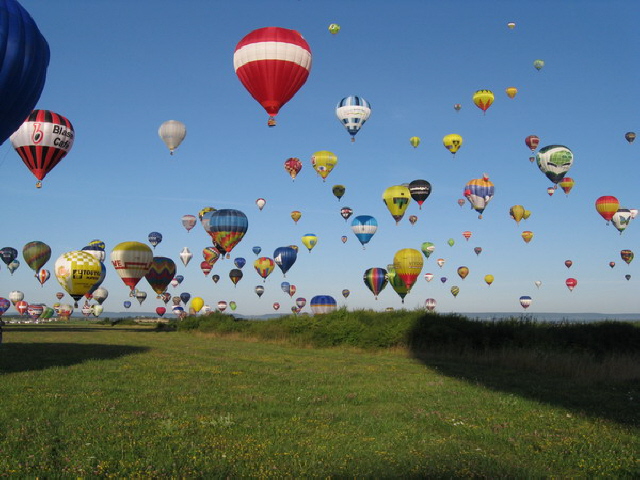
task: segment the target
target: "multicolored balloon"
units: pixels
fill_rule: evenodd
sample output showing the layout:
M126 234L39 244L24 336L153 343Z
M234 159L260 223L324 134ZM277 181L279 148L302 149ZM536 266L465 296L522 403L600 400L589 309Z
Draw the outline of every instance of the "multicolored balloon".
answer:
M45 177L67 154L73 146L75 134L72 124L67 118L48 110L33 110L23 123L10 137L12 145L27 167L37 179L36 187L40 188Z
M51 256L51 248L46 244L40 241L33 241L24 245L22 251L23 257L29 267L36 272L36 275L49 260Z
M231 252L236 245L242 240L248 228L248 220L246 215L242 211L231 209L221 209L206 213L203 217L203 226L205 226L205 230L210 236L219 252L224 255Z
M176 266L172 259L165 257L153 257L149 269L145 275L146 279L153 290L157 294L159 298L166 290L174 277L176 273Z
M294 181L297 175L301 170L302 168L302 163L299 158L295 157L291 157L284 161L284 169L291 177Z
M368 289L372 292L376 300L381 291L385 288L388 282L387 276L387 272L384 268L370 268L366 270L363 275L363 280Z
M617 198L613 196L601 196L596 200L595 205L596 211L606 220L607 226L614 215L620 208L620 204Z
M308 233L303 236L302 236L301 240L302 242L308 250L310 252L317 245L318 239L317 235L316 235L312 233Z
M331 152L327 151L318 151L313 154L311 158L311 162L312 166L319 176L320 175L324 182L329 174L338 163L338 157Z
M554 184L558 184L564 177L573 164L574 156L571 150L565 146L561 145L550 145L541 148L536 155L536 161L540 171L546 175Z
M60 284L75 301L74 307L77 307L77 301L88 292L99 279L102 273L102 265L95 257L84 251L80 250L63 253L56 261L54 268L55 274L57 279Z
M254 267L258 274L265 280L271 274L275 267L275 264L274 260L268 257L260 257L254 261Z
M399 250L394 254L393 265L395 272L403 281L407 288L407 293L409 293L418 276L419 276L423 266L423 260L421 252L415 249L409 248Z
M482 214L486 207L493 197L495 188L493 183L489 180L489 176L484 173L482 178L472 180L465 184L464 195L470 203L473 209L479 213L478 218L482 219Z
M475 105L482 110L485 115L487 110L493 103L494 99L494 95L492 91L488 90L478 90L473 95L472 99Z

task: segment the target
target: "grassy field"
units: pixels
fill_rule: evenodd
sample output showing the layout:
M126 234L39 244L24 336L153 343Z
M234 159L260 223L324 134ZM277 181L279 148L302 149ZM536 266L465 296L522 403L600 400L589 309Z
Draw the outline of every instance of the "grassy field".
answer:
M153 326L117 325L7 325L0 351L0 473L11 476L278 477L459 477L539 477L543 476L640 477L640 379L633 374L609 380L559 371L551 375L531 366L529 360L507 359L504 348L487 355L473 349L426 348L422 345L357 348L352 346L310 347L311 342L286 339L288 334L262 322L272 338L268 341L229 327L224 334L206 328L187 331L156 331ZM568 353L545 351L537 356L566 363ZM584 368L606 363L612 356L600 353ZM637 360L638 351L623 355L623 361Z

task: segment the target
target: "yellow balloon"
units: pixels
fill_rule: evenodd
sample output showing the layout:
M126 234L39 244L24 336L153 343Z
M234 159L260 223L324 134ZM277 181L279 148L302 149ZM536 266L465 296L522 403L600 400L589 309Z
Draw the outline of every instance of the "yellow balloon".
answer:
M404 282L407 288L408 293L420 274L423 266L423 257L420 251L410 248L406 248L398 251L395 253L393 261L393 267L396 273Z
M301 212L299 211L292 211L291 213L291 217L297 225L298 220L301 218Z
M461 279L463 280L468 276L469 272L469 268L465 266L462 266L457 269L457 272Z
M417 148L419 145L421 140L420 137L414 136L410 138L410 144L415 148Z
M327 151L318 151L313 154L311 158L311 162L313 167L316 171L323 179L324 182L328 175L333 169L338 161L338 157L331 152Z
M310 233L306 233L301 239L303 244L308 248L309 252L314 248L317 243L318 237L314 234Z
M509 98L514 98L516 95L518 91L516 87L509 87L505 90Z
M489 286L493 283L494 279L494 276L490 274L486 274L488 275L485 275L484 280Z
M398 185L387 188L383 193L382 198L389 211L398 224L403 217L411 200L411 195L408 187L401 185Z
M475 105L486 113L486 111L492 104L494 100L494 95L492 91L488 90L477 90L473 96L473 101Z
M62 254L55 263L55 274L59 283L76 302L75 307L77 307L77 301L90 290L99 279L102 273L102 266L100 261L95 257L86 251L72 251Z
M509 29L514 29L516 25L515 22L509 22L507 25Z
M451 134L444 136L443 141L444 146L454 155L462 145L463 141L462 137L457 134Z
M204 304L204 300L200 297L195 297L191 299L191 308L197 313L203 308Z
M523 231L521 235L525 243L529 243L533 237L534 236L533 232L529 231Z
M523 220L524 218L525 220L529 218L531 214L531 211L525 209L523 216Z
M151 267L153 259L153 252L149 246L140 242L131 241L127 242L123 242L115 246L110 255L110 260L116 271L126 285L133 291L140 279L146 275Z
M511 217L512 218L519 224L520 220L524 219L525 210L523 206L521 205L515 205L510 208L510 209L509 213Z

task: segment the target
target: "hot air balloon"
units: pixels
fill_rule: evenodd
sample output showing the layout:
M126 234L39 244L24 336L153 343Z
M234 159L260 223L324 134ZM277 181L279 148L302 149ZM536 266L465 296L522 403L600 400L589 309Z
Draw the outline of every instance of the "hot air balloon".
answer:
M341 29L340 25L336 24L337 23L333 23L329 25L328 29L330 33L334 35L338 33L339 33L340 29Z
M480 247L474 247L474 253L479 256L482 251L482 248Z
M246 259L242 257L236 257L234 260L234 264L237 268L242 269L246 263Z
M143 291L137 290L136 290L134 294L134 297L138 300L140 305L144 302L147 297L147 293Z
M455 244L455 240L453 238L449 238L447 242L447 244L451 247Z
M153 259L153 254L151 249L145 243L133 242L124 242L117 245L112 251L110 257L112 264L123 281L133 291L140 279L147 274L151 266Z
M279 302L274 302L272 306L275 311L279 310L280 306Z
M636 137L636 136L635 132L628 132L625 134L625 138L630 144L633 143Z
M261 250L261 247L259 246L254 246L253 248L252 246L252 251L256 256L260 254Z
M191 307L197 314L203 308L204 304L204 300L200 297L194 297L191 301Z
M50 258L51 256L51 248L46 244L40 241L33 241L24 245L22 252L23 257L30 268L36 272L36 277L38 273Z
M311 233L308 233L303 236L301 240L303 244L307 247L309 252L314 248L317 243L318 239L318 238L315 234Z
M263 295L264 291L265 290L263 286L259 285L254 288L255 293L257 294L259 298Z
M548 187L547 190L547 192L549 196L553 196L553 195L555 192L555 188L553 187Z
M203 220L207 225L205 229L212 239L219 252L224 255L231 252L234 247L242 240L248 228L248 220L245 214L239 210L229 209L221 209L212 212L208 212L203 216Z
M426 258L428 259L431 254L435 251L435 245L431 242L423 242L421 246L421 250L425 257Z
M219 301L217 304L217 308L220 312L224 312L226 310L227 306L227 302L225 301Z
M537 70L539 71L544 67L545 63L543 60L537 59L535 61L534 59L533 65L536 69Z
M14 306L20 315L24 315L27 311L29 303L23 300L15 303Z
M613 261L609 262L609 264L610 268L614 268L615 267L615 263L616 262Z
M75 133L72 124L67 118L48 110L34 110L10 137L12 145L27 167L38 180L36 187L40 188L43 179L67 154L73 146Z
M418 221L418 217L415 215L410 215L409 217L409 221L411 225L416 225L414 224Z
M342 243L346 243L348 239L348 237L346 236L341 236L341 239Z
M6 312L10 307L11 306L11 302L5 298L0 297L0 316Z
M530 231L523 231L521 235L525 243L529 243L532 239L534 235L534 233Z
M324 182L329 174L338 163L338 157L331 152L327 151L317 151L312 155L311 159L311 163L313 167L317 174L321 176Z
M475 105L486 113L486 111L492 104L494 100L494 95L492 91L488 90L478 90L473 95L472 99Z
M462 146L463 140L461 136L457 134L449 134L443 137L443 144L455 157L455 154L459 149Z
M102 265L95 257L88 253L80 250L81 251L72 251L64 253L56 260L54 269L56 277L60 284L75 301L74 307L77 307L77 301L90 290L99 279L102 272Z
M298 297L295 302L298 309L303 309L307 302L305 298L303 297Z
M284 164L284 168L291 177L293 181L301 170L302 168L302 163L299 158L292 157L285 160Z
M508 97L513 99L516 95L518 91L519 90L515 87L507 87L505 90L506 93Z
M410 291L421 271L423 266L423 259L420 251L410 248L405 248L396 252L394 256L393 264L396 274L400 276L407 287L407 291Z
M186 305L191 297L190 293L186 292L184 292L180 294L180 301Z
M570 260L565 260L565 262L564 263L567 268L569 268L572 266L573 262Z
M65 294L62 292L57 292L56 294L56 298L59 300L61 300L63 298Z
M461 104L457 103L459 104L454 104L454 110L456 110L456 112L459 112L461 108Z
M464 206L466 202L464 198L461 198L457 200L458 205L461 207L463 207Z
M465 266L462 266L457 269L457 272L461 279L463 280L468 276L469 272L469 268Z
M380 293L386 286L388 282L387 277L387 271L382 268L370 268L364 271L363 280L368 289L374 294L374 297L377 301L377 297Z
M516 25L515 22L509 22L507 25L509 29L514 29Z
M444 276L440 278L441 283L443 284L447 282L447 277L444 277Z
M234 69L238 78L254 99L260 103L269 116L268 123L270 127L275 126L276 122L275 118L281 107L289 101L307 80L311 67L312 57L309 45L298 31L278 27L266 27L252 31L241 40L236 46L233 59Z
M597 199L595 203L595 207L597 211L606 221L608 225L613 216L618 210L621 207L617 198L613 196L602 196Z
M492 284L494 280L494 276L490 274L488 274L484 276L484 280L487 285L489 286Z
M519 301L523 309L527 309L531 304L532 302L532 298L529 296L521 296L519 299Z
M36 320L41 316L44 311L45 306L42 304L29 304L27 307L27 313L30 317L32 320Z
M302 215L300 211L295 210L293 211L292 211L290 215L293 220L296 225Z
M558 184L563 190L566 195L568 195L572 189L575 184L575 182L572 178L568 177L564 177Z
M211 276L212 280L214 283L218 283L219 279L220 279L219 275L216 274Z
M463 233L462 231L462 236L468 241L471 236L472 236L472 232L470 231L464 231Z
M43 286L46 281L50 278L50 274L49 270L45 269L40 269L36 276L36 277L42 286Z
M613 216L612 215L611 221L614 226L621 234L627 227L632 219L632 215L629 209L619 208Z
M20 266L20 262L17 259L10 262L7 267L11 274L13 275L14 271Z
M273 259L275 263L281 270L285 277L287 272L295 262L297 258L297 252L291 247L285 246L287 247L279 247L275 249Z
M106 256L105 251L105 245L103 241L98 240L94 240L81 249L86 251L96 257L99 261L103 262Z
M266 204L266 200L263 198L258 198L255 202L259 209L260 210L262 210Z
M437 303L435 299L431 298L427 298L425 301L425 308L429 311L434 311L435 308Z
M208 263L210 267L213 267L217 261L220 257L220 253L214 246L208 246L210 247L205 247L202 251L204 262Z
M421 141L420 137L414 136L409 139L410 143L413 148L417 148L419 145Z
M355 142L355 136L359 131L371 115L371 105L364 98L356 96L348 96L341 100L336 107L336 115L338 119L343 125L351 136L351 141Z
M350 290L346 289L343 289L341 293L342 293L343 296L346 300L350 294Z
M179 255L181 260L185 267L187 266L191 259L192 259L193 255L191 252L188 247L184 247L182 251L181 251Z
M364 250L366 244L370 241L374 234L376 233L378 224L375 218L371 216L367 215L359 215L352 220L351 226L352 230L362 245Z
M533 152L537 149L540 140L538 136L534 135L530 135L525 138L525 143L531 150Z
M456 298L460 290L458 286L452 286L450 290L455 299L455 296Z
M9 295L9 299L12 303L15 306L17 302L22 301L24 298L24 293L16 290L17 291L11 291Z
M273 259L266 257L260 257L254 261L254 267L258 274L265 280L271 273L275 267L275 263Z
M335 197L339 200L345 195L346 189L344 185L334 185L332 188L332 192Z
M441 258L438 258L436 262L439 267L442 268L445 263L445 259Z
M574 278L570 278L566 279L565 283L569 290L572 291L578 283L576 279Z
M175 149L177 149L186 136L186 127L184 123L176 120L168 120L161 124L158 130L158 134L169 150L171 155L173 155Z
M560 145L549 145L541 148L536 155L537 164L539 168L554 184L558 184L564 177L572 165L574 158L573 153L567 147Z
M490 182L487 174L483 174L482 178L471 180L465 185L464 194L467 199L473 208L475 210L479 213L478 218L482 219L482 213L494 195L494 184Z
M426 273L425 272L424 277L427 282L431 282L434 277L435 276L431 273Z
M337 309L337 302L332 296L328 295L316 295L311 299L310 304L311 309L314 314L324 314L332 312Z
M183 215L181 219L182 224L183 226L188 232L196 225L197 221L196 217L193 215Z
M418 203L420 210L423 203L429 196L432 190L431 184L428 181L419 179L414 181L410 182L408 188L412 199Z
M202 261L200 265L200 267L205 277L210 273L212 269L212 265L208 262L206 261Z
M403 185L397 185L388 188L383 192L382 197L383 201L387 207L387 208L398 225L400 221L403 217L410 202L411 196L409 188Z
M148 240L151 245L152 245L154 249L158 244L162 242L162 234L158 232L150 232L148 236Z
M9 0L2 2L0 9L0 17L4 26L0 35L0 50L2 54L2 67L0 71L0 95L3 100L0 110L0 145L19 128L21 123L32 110L40 97L45 82L50 56L49 46L29 13L15 0Z
M97 301L99 305L102 305L104 301L108 298L109 293L107 289L102 287L98 287L92 294L92 298Z
M521 219L523 219L525 211L524 207L521 205L515 205L510 208L509 213L510 217L514 220L515 220L518 225Z
M343 207L340 211L341 216L344 218L345 222L347 221L349 217L353 214L353 210L351 208L347 207Z
M144 276L153 290L158 296L162 295L168 287L176 272L176 266L172 259L165 257L153 257L149 270Z
M163 316L166 312L166 308L164 307L156 307L156 313L159 317L163 317Z
M620 255L623 261L624 261L628 264L632 263L631 262L634 258L634 254L631 250L627 249L623 249L625 250L621 250Z

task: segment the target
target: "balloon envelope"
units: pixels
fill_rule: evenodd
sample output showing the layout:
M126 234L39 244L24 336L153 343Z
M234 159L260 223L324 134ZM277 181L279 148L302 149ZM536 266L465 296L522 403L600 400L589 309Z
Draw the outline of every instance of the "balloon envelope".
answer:
M169 150L172 156L174 152L182 142L186 136L187 133L185 124L176 120L168 120L161 124L158 130L158 134Z

